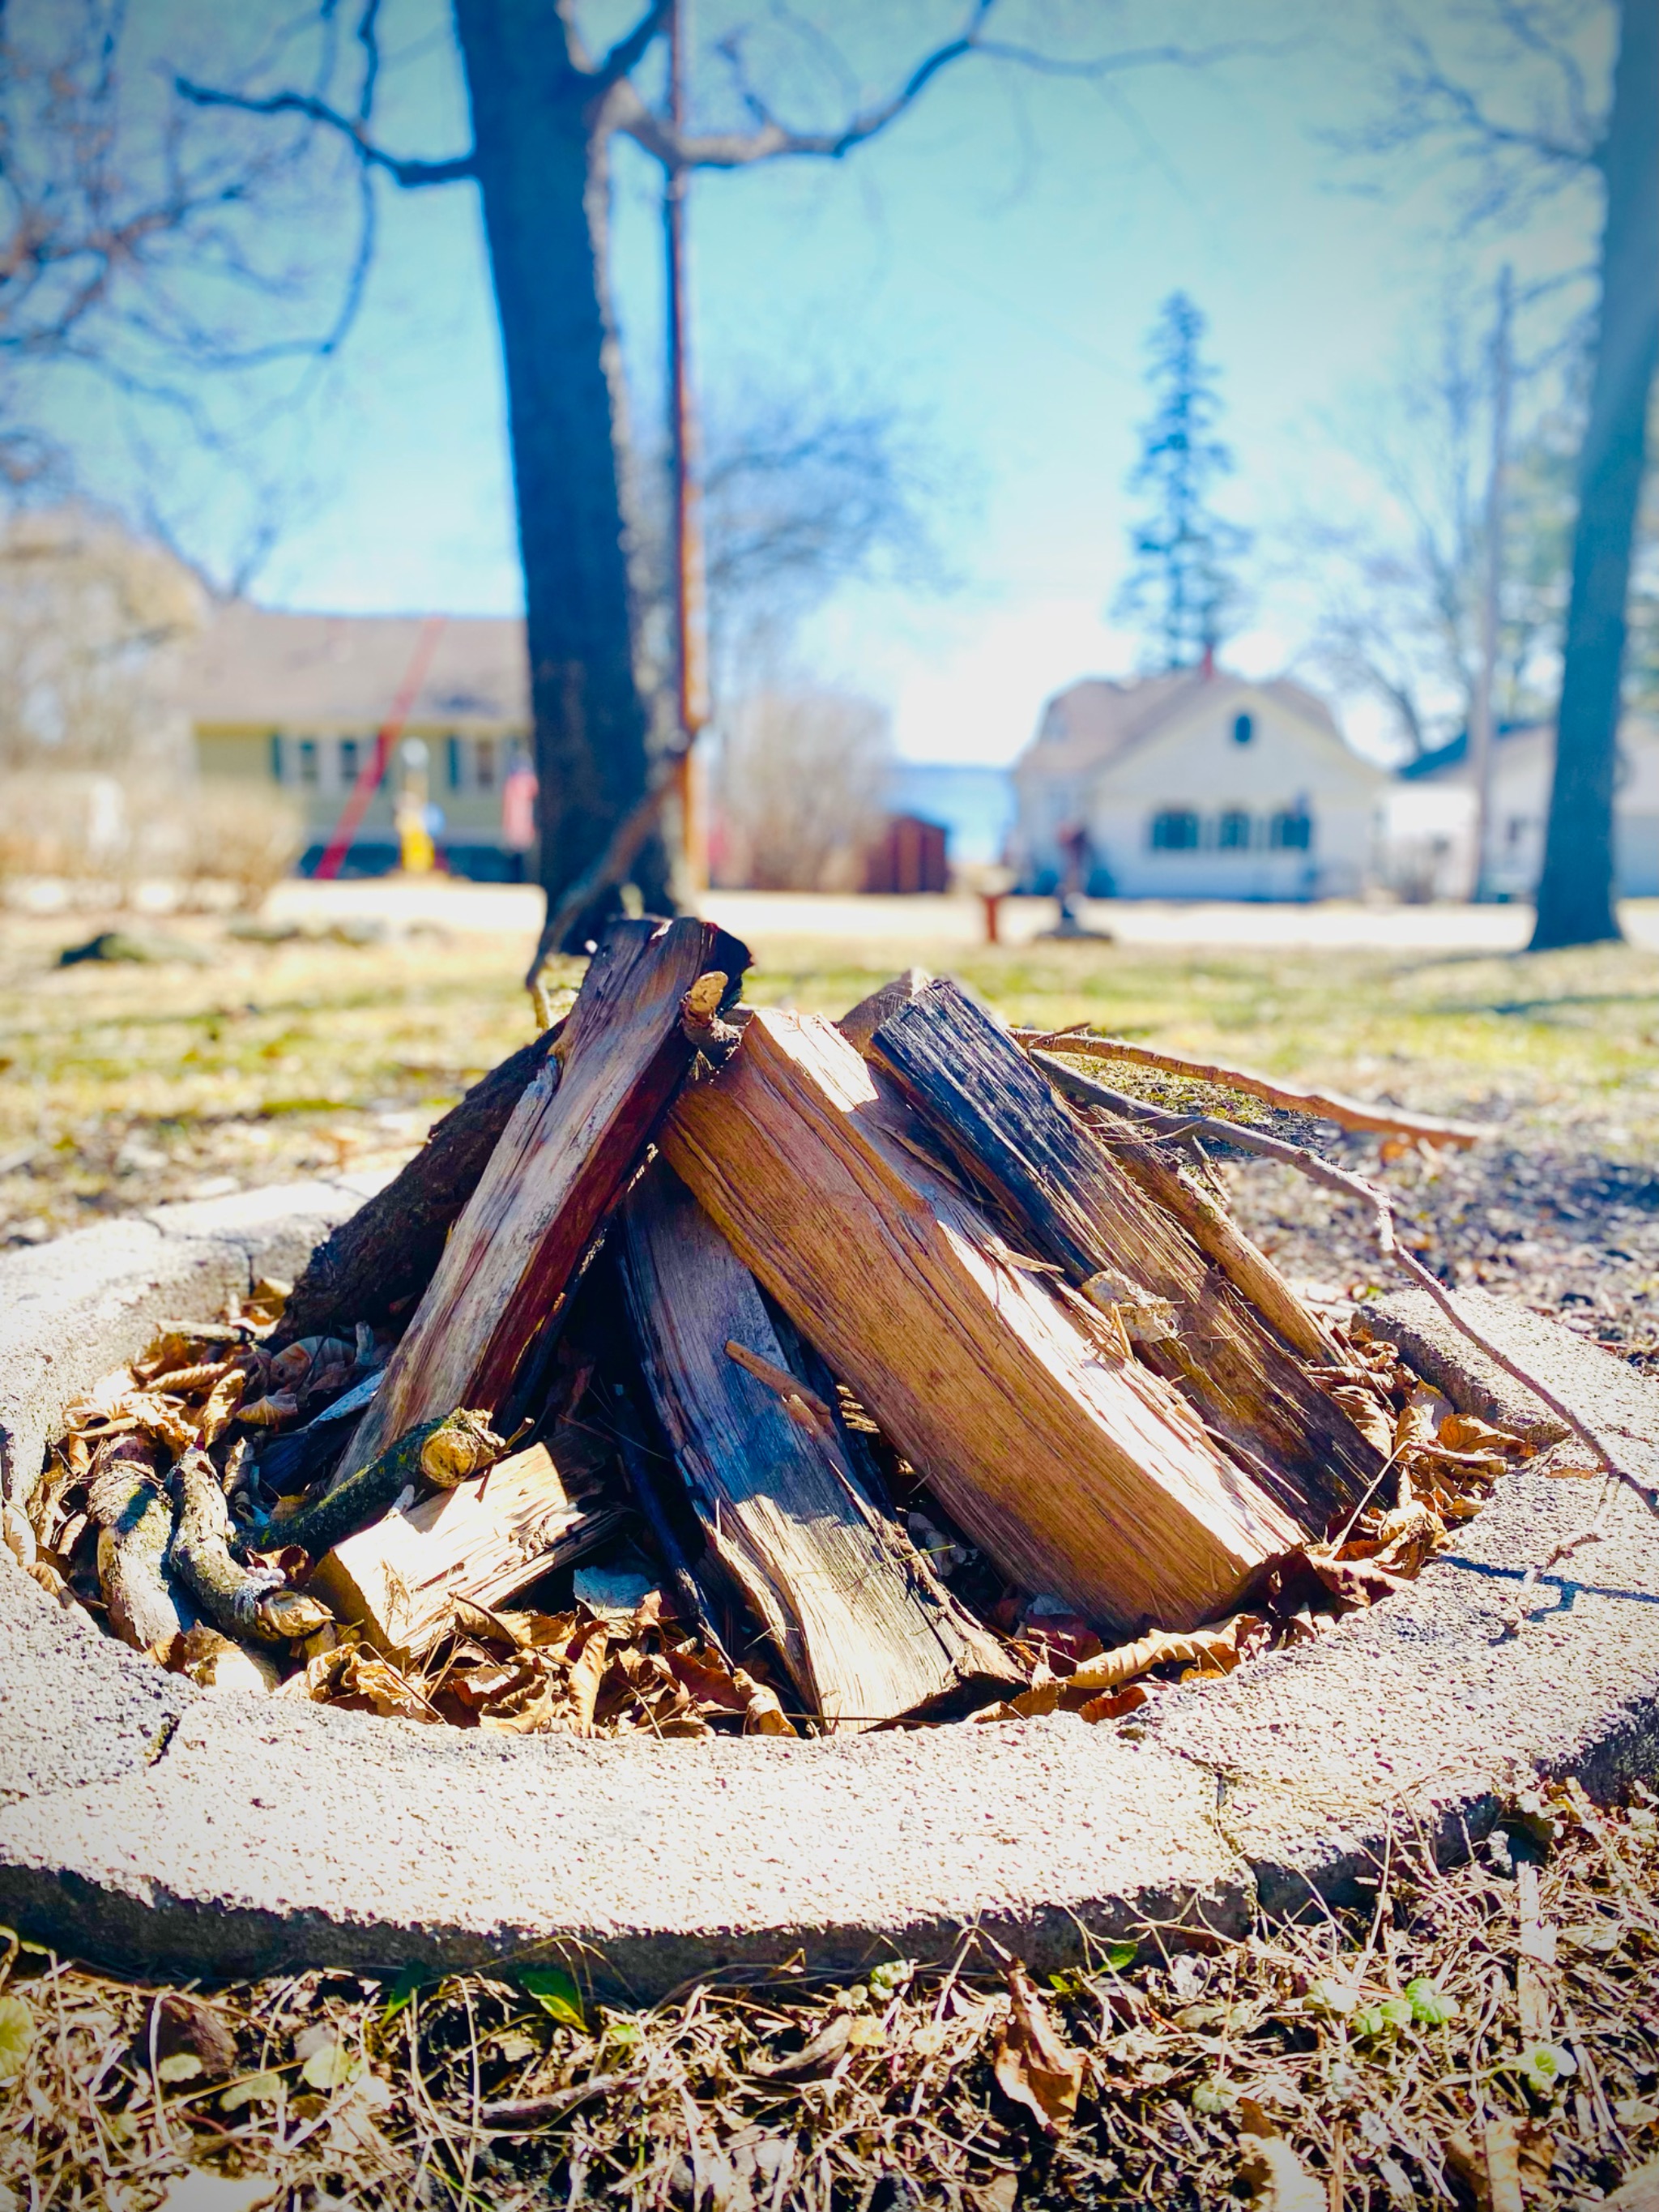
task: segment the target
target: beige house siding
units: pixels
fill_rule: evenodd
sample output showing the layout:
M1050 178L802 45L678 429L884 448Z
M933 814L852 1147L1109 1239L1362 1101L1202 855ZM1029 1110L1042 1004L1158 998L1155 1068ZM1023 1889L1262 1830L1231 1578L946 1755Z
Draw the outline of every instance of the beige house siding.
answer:
M219 611L189 656L180 678L179 701L191 721L198 769L204 778L277 790L301 811L306 848L301 866L315 866L404 681L422 634L422 617L295 615L237 604ZM440 844L463 873L501 874L514 870L502 837L501 787L515 754L528 753L530 725L523 625L506 618L447 617L401 734L426 741L428 793L445 817ZM399 775L395 755L356 829L350 866L363 870L388 866L396 846L392 809Z

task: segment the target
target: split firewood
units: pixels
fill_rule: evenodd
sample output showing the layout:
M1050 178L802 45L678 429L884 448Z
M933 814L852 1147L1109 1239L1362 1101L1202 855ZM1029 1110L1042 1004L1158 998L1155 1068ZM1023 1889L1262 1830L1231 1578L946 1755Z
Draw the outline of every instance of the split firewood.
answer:
M525 1090L548 1069L563 1025L556 1024L497 1066L432 1127L421 1150L383 1190L367 1200L318 1247L293 1291L269 1344L275 1349L311 1334L321 1335L362 1320L384 1321L418 1298L432 1278L448 1234L477 1184Z
M94 1455L88 1509L99 1527L98 1569L112 1628L121 1639L143 1651L166 1647L196 1620L193 1610L168 1573L168 1552L173 1531L174 1508L157 1480L155 1449L143 1437L130 1433L105 1439Z
M592 958L553 1059L524 1092L445 1249L434 1277L334 1479L337 1487L374 1462L388 1444L414 1425L465 1405L500 1411L526 1350L559 1312L603 1225L695 1054L681 1025L682 1001L698 977L714 970L727 975L733 997L748 953L711 925L687 918L613 921Z
M451 1626L464 1603L490 1610L553 1570L574 1563L611 1537L622 1524L619 1512L573 1504L550 1451L538 1443L495 1465L485 1484L453 1489L394 1512L337 1545L317 1565L307 1587L324 1596L341 1620L358 1625L379 1650L403 1662L420 1656Z
M933 980L928 970L914 965L866 997L840 1018L836 1025L853 1046L867 1058L871 1040L883 1023L921 995Z
M1031 1058L1061 1096L1091 1113L1090 1125L1147 1194L1182 1222L1195 1242L1293 1350L1318 1363L1340 1364L1340 1348L1265 1254L1245 1237L1224 1211L1154 1144L1137 1139L1135 1126L1173 1140L1189 1134L1206 1135L1261 1150L1277 1142L1231 1123L1171 1114L1119 1093L1048 1053L1033 1049Z
M250 1567L235 1559L231 1551L232 1523L216 1468L205 1452L191 1449L182 1455L169 1480L178 1510L169 1558L172 1570L211 1621L228 1635L275 1644L312 1634L331 1618L325 1606L288 1587L284 1573L274 1567Z
M448 1491L483 1474L502 1459L509 1447L492 1431L484 1414L464 1408L441 1418L419 1423L384 1449L376 1459L308 1505L271 1520L260 1530L260 1540L299 1547L316 1559L385 1514L408 1487L427 1485Z
M830 1404L795 1369L755 1280L681 1182L659 1160L634 1189L623 1215L622 1268L647 1381L708 1547L771 1638L807 1709L831 1728L862 1729L939 1702L974 1681L1001 1686L1024 1676L938 1581L908 1538L866 1495Z
M1012 1253L981 1211L927 1165L920 1131L895 1090L823 1018L762 1009L750 1017L742 1045L719 1076L685 1091L662 1128L661 1149L746 1265L936 1492L957 1523L1022 1589L1058 1595L1087 1619L1130 1630L1146 1619L1186 1627L1224 1611L1258 1569L1302 1540L1297 1523L1220 1449L1175 1388L1125 1352L1104 1316Z
M1195 1060L1119 1038L1098 1036L1082 1030L1054 1031L1018 1030L1012 1033L1017 1042L1099 1060L1119 1060L1254 1097L1281 1109L1329 1121L1350 1130L1400 1135L1432 1145L1465 1148L1480 1142L1492 1133L1481 1125L1425 1115L1351 1099L1340 1093L1281 1084L1250 1070Z
M1026 1249L1060 1266L1085 1297L1118 1315L1147 1363L1178 1385L1306 1533L1318 1536L1334 1516L1352 1510L1381 1473L1382 1458L1341 1407L1310 1378L1218 1270L1212 1268L1179 1224L1151 1201L999 1025L950 980L936 981L874 1032L871 1054Z

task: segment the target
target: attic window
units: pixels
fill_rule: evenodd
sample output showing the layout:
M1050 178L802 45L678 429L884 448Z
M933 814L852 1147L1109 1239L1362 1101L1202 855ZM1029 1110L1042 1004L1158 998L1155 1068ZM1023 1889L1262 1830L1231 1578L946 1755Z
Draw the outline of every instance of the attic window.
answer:
M1242 746L1251 744L1255 733L1253 718L1249 713L1241 713L1235 717L1232 726L1232 736L1234 743Z

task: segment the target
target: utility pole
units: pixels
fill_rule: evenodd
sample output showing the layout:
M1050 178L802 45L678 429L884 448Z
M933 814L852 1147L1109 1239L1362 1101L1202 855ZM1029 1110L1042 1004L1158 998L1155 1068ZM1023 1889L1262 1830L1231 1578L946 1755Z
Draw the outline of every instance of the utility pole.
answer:
M1497 319L1492 338L1492 440L1491 469L1486 506L1486 572L1482 595L1480 652L1469 726L1469 753L1474 800L1474 817L1471 896L1476 902L1488 896L1490 891L1492 781L1495 729L1495 689L1500 628L1504 495L1512 374L1511 328L1514 275L1506 263L1499 276Z
M708 718L705 570L698 477L698 440L690 372L687 223L690 171L671 165L666 173L664 204L666 254L666 313L672 489L677 739L681 753L675 777L683 885L688 895L708 888L707 836L693 748ZM685 83L690 52L691 0L674 0L668 23L668 112L677 133L685 124Z

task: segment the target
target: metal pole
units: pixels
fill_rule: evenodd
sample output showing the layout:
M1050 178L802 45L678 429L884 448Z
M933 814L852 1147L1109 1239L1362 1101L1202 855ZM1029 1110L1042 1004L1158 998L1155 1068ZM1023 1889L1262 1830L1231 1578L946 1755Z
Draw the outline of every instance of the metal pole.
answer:
M1490 893L1492 777L1495 729L1495 689L1500 630L1504 483L1510 409L1513 281L1511 267L1505 264L1499 278L1498 313L1492 342L1492 448L1486 511L1486 557L1481 614L1480 653L1469 726L1469 750L1474 800L1474 845L1472 873L1472 896L1478 902Z
M690 372L687 229L688 171L671 165L665 186L669 414L672 505L674 629L678 737L683 755L675 775L684 889L692 893L707 888L707 842L691 754L698 735L708 719L704 563L697 466L698 446ZM668 117L676 132L684 128L691 0L676 0L669 21Z

